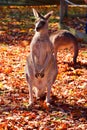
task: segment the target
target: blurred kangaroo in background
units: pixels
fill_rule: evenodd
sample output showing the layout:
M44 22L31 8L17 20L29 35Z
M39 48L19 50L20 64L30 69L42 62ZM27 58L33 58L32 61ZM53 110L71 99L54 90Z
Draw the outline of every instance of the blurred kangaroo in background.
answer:
M74 53L73 60L74 64L76 64L78 53L78 43L76 37L68 31L66 30L60 30L60 31L53 33L50 35L50 39L54 47L55 58L57 58L57 52L59 48L64 48L62 49L66 48L70 47L70 46L74 48Z
M29 89L29 104L30 106L33 102L33 92L35 93L36 97L37 98L43 95L47 89L46 103L47 103L48 106L50 99L50 95L51 87L53 84L56 78L57 74L58 73L56 60L54 55L53 54L53 46L51 42L50 41L48 31L48 20L52 13L53 13L52 11L48 13L44 16L43 16L38 12L34 9L33 8L33 12L36 19L35 26L35 34L31 42L30 47L30 53L26 60L26 68L25 66L26 79L28 83Z

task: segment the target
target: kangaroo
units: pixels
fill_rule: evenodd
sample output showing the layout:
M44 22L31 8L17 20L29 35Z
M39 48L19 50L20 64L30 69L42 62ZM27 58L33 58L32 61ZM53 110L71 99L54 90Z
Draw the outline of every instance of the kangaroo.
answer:
M74 53L73 60L74 64L76 64L78 53L78 45L76 37L67 30L61 30L59 31L54 33L50 35L50 39L54 47L55 58L57 58L57 52L59 48L69 48L67 47L72 46L74 49Z
M33 13L36 19L35 28L35 33L30 44L30 53L26 60L26 65L25 70L26 78L29 88L29 106L33 104L33 91L35 94L36 98L41 97L45 92L47 90L46 102L48 106L50 103L50 97L51 87L53 84L56 78L58 72L56 59L55 58L53 54L53 46L51 42L50 41L48 31L48 20L52 13L53 13L52 11L48 13L44 16L43 16L38 12L34 9L33 8Z

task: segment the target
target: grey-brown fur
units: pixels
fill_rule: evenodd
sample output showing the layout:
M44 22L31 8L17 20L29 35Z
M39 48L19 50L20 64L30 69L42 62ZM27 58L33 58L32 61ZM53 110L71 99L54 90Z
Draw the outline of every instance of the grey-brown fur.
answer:
M58 73L56 60L53 54L53 48L52 44L49 39L48 30L48 19L52 13L53 12L50 12L46 15L44 17L39 14L35 9L33 9L34 17L35 15L37 22L36 20L35 29L35 34L31 42L30 47L30 53L28 57L27 56L25 71L26 77L27 83L28 81L29 91L29 104L30 106L33 102L33 90L37 98L43 95L47 89L47 91L46 102L49 103L50 99L50 95L51 87L53 84L56 78L57 74ZM45 25L44 23L45 21Z
M74 65L76 63L78 54L78 43L76 37L68 31L66 30L61 30L59 31L54 33L50 35L50 39L53 44L54 48L55 57L57 58L57 52L59 48L69 48L67 47L72 46L74 49L74 54L73 59Z

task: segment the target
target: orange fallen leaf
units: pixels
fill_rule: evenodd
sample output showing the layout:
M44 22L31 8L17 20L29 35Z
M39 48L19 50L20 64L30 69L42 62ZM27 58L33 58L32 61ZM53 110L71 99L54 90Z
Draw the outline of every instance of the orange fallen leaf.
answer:
M57 130L67 130L67 124L66 123L62 123Z
M9 68L5 68L4 71L5 74L8 74L12 72L12 67L7 67Z
M29 44L29 42L25 40L21 42L21 44L24 48L25 47Z

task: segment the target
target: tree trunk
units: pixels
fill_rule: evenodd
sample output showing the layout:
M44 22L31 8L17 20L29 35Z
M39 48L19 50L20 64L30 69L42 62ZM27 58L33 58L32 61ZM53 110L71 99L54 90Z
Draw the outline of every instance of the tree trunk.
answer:
M66 0L60 0L60 23L62 23L64 16L67 16L68 14L68 4L64 1Z

